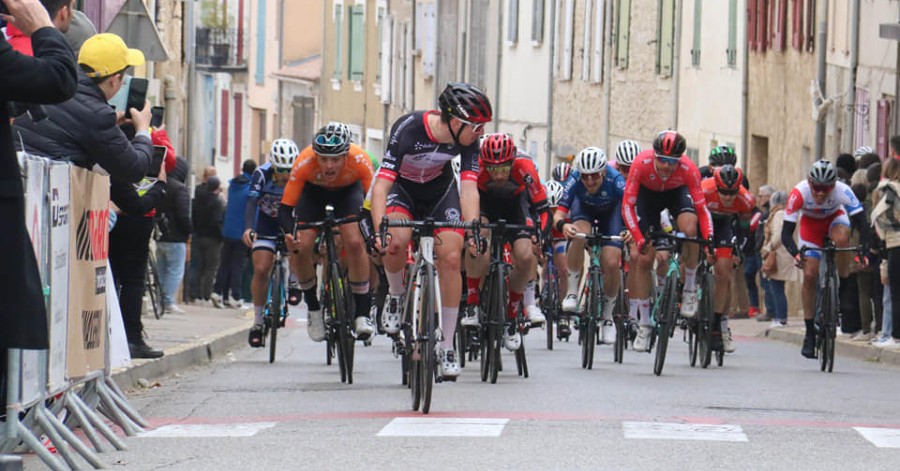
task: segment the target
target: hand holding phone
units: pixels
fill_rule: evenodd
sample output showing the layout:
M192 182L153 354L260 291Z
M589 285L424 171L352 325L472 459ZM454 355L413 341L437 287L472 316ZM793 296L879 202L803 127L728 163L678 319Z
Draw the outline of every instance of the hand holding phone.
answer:
M155 106L151 108L151 114L150 127L157 129L161 127L164 119L164 115L165 107Z

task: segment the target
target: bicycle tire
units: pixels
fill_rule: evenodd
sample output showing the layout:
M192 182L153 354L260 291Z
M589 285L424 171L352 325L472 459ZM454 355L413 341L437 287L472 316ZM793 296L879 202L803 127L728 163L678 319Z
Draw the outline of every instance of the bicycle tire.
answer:
M525 353L524 338L523 338L519 348L517 349L515 353L518 375L528 379L529 375L527 363L527 359Z
M702 273L700 291L701 289L700 311L698 316L699 322L697 334L698 334L698 344L697 353L700 358L700 362L701 368L707 368L710 364L712 353L710 348L711 340L712 323L714 320L714 278L712 274L708 272Z
M333 296L334 304L334 309L338 316L338 341L339 355L343 357L343 361L345 372L342 376L342 381L346 378L346 384L353 384L353 373L355 338L352 332L352 316L353 308L349 288L349 284L341 274L339 265L335 260L331 269L332 285L335 296Z
M162 287L159 278L155 257L151 251L148 257L148 264L145 282L145 289L147 290L154 316L158 321L164 315L164 311Z
M321 284L319 296L325 330L326 361L326 365L332 365L336 354L335 349L335 343L334 332L332 328L333 324L333 318L331 302L331 292L329 288L330 283L325 282Z
M822 322L822 327L819 333L821 340L821 349L819 357L821 371L833 372L833 362L835 346L836 330L836 315L835 311L837 307L834 281L830 276L826 280L826 284L825 291L822 298L823 304L821 312L823 317Z
M558 281L555 267L547 270L547 278L541 288L541 295L543 311L546 317L545 323L547 348L549 350L553 350L555 324L558 320Z
M667 348L671 330L671 325L674 321L674 317L677 279L675 274L670 274L666 279L664 288L660 298L657 314L656 339L656 352L654 364L654 374L660 376L663 370L666 358Z
M428 414L431 408L434 382L437 375L436 353L437 339L437 317L439 313L435 291L435 267L431 265L426 265L425 287L422 291L423 295L420 304L420 326L424 331L420 331L420 337L424 343L424 347L420 353L422 369L421 379L422 383L422 414Z
M689 363L692 368L696 365L698 357L699 343L698 339L699 321L688 320L687 327L687 338Z
M458 353L460 368L464 368L465 366L468 348L467 335L464 328L461 324L461 320L458 316L455 326L454 341Z
M595 348L597 341L597 336L598 320L602 309L601 298L600 275L598 270L589 269L590 283L586 301L586 305L585 314L586 318L585 325L586 329L585 334L584 341L582 345L583 357L582 367L591 370L593 366Z
M628 315L624 289L624 280L620 279L619 289L613 316L616 333L616 338L614 346L614 362L621 364L624 358L624 352L628 337L628 328L625 320Z
M280 320L279 318L283 301L283 272L279 264L276 264L271 278L270 291L270 301L267 305L268 310L267 314L269 319L270 328L269 351L269 363L274 363L276 356L277 332L279 328Z

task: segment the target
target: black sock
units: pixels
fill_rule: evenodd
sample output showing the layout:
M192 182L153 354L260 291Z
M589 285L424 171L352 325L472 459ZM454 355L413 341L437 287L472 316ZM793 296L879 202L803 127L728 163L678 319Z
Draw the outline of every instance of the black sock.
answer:
M309 311L317 311L321 309L321 307L317 297L316 288L314 285L314 287L304 290L303 291L305 301L307 305Z
M814 336L816 331L815 327L815 323L814 319L805 319L806 331L806 335L809 336Z
M354 293L353 295L355 306L355 317L363 316L368 317L370 316L371 300L371 295L368 293L362 294L358 294Z
M713 324L711 327L711 331L718 332L721 330L721 323L723 315L723 313L714 313L714 317Z

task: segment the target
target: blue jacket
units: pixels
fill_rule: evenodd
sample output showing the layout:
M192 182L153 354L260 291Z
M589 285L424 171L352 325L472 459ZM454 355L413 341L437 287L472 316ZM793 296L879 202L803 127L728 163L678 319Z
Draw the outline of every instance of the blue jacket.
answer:
M225 239L237 240L241 239L245 228L244 213L246 203L251 182L250 174L245 173L234 178L229 182L228 193L228 200L224 223L223 235Z

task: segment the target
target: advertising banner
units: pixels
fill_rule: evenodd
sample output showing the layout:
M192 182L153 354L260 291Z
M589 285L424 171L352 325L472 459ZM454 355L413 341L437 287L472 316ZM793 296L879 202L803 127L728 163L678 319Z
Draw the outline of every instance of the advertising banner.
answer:
M26 224L32 243L41 274L42 284L47 286L46 263L47 259L45 241L45 207L44 203L45 187L45 160L28 156L24 161L25 181L25 204ZM45 386L39 377L41 356L42 352L35 350L23 350L21 356L21 396L22 402L27 404L38 399L43 391Z
M51 163L49 173L50 217L50 305L48 309L50 334L49 367L49 390L52 394L65 386L68 313L69 251L70 202L69 183L69 165L64 163Z

